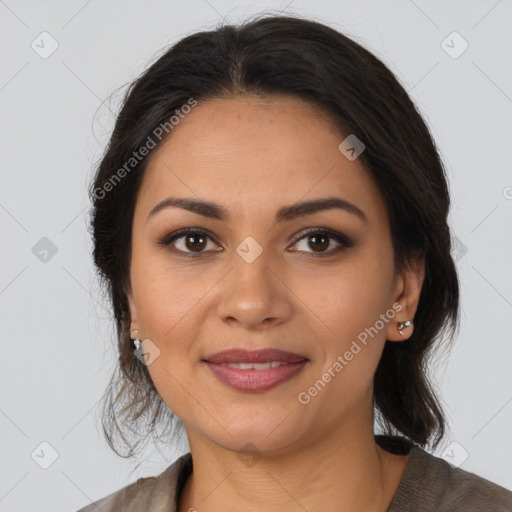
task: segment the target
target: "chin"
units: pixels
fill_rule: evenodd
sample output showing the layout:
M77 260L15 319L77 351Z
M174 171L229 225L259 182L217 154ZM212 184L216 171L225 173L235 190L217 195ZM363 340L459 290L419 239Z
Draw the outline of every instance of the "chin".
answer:
M294 444L299 443L299 434L288 429L284 428L283 424L279 425L279 421L275 422L262 422L258 427L253 424L248 425L244 422L240 424L231 423L227 432L220 427L216 429L215 434L211 432L210 439L223 448L237 453L251 455L257 457L262 455L266 456L279 455L293 448Z

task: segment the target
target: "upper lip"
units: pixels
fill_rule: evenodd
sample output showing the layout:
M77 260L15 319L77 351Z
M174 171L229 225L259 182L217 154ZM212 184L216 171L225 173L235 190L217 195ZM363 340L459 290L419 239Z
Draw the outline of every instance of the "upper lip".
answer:
M275 361L291 363L307 360L308 359L299 354L287 351L283 351L275 348L267 348L251 351L241 348L234 348L215 353L204 358L205 361L216 364L231 363L263 363Z

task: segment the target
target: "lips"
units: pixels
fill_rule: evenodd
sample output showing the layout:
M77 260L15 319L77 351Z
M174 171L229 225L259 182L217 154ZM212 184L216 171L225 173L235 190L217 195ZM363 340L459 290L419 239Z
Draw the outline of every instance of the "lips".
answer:
M275 348L268 348L253 351L249 351L244 349L229 349L215 353L204 358L204 361L215 364L240 364L282 362L285 363L296 363L307 360L307 358L299 354L287 351L283 351Z
M253 351L242 349L230 349L207 356L203 361L206 366L219 381L228 386L239 391L248 392L262 392L267 391L292 379L301 373L308 364L310 360L299 354L272 348Z

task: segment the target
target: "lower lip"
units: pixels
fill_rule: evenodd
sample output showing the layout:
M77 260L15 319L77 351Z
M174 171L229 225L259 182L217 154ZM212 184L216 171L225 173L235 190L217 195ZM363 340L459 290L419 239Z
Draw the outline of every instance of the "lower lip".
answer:
M300 362L283 365L265 370L260 370L250 369L244 370L212 363L205 361L206 365L221 382L237 390L248 392L257 392L269 390L291 379L300 373L309 361L305 360Z

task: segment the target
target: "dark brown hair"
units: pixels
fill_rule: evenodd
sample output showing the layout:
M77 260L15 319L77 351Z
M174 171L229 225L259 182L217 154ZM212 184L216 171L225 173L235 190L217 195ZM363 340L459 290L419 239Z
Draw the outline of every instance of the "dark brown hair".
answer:
M419 257L425 260L425 276L411 338L404 343L387 341L374 378L374 402L377 421L384 433L400 434L422 446L438 444L446 430L442 408L427 375L426 360L438 340L443 348L457 330L459 291L457 272L451 254L451 238L448 224L449 194L445 173L437 149L424 121L406 92L392 73L378 58L347 36L321 23L300 18L264 14L237 26L222 26L214 30L195 33L174 44L128 88L110 140L91 185L91 232L94 244L93 257L112 304L115 318L120 362L104 396L103 429L110 446L119 455L129 457L151 433L156 440L159 426L165 427L159 439L169 439L181 422L165 405L153 384L146 366L134 356L129 332L130 320L126 291L130 289L131 232L136 198L150 154L134 162L133 156L166 122L172 137L169 119L192 99L199 102L215 98L249 95L266 97L277 94L287 94L315 103L321 111L328 112L344 135L355 134L366 146L359 158L380 191L388 209L397 272ZM119 440L129 449L125 455L118 448Z

